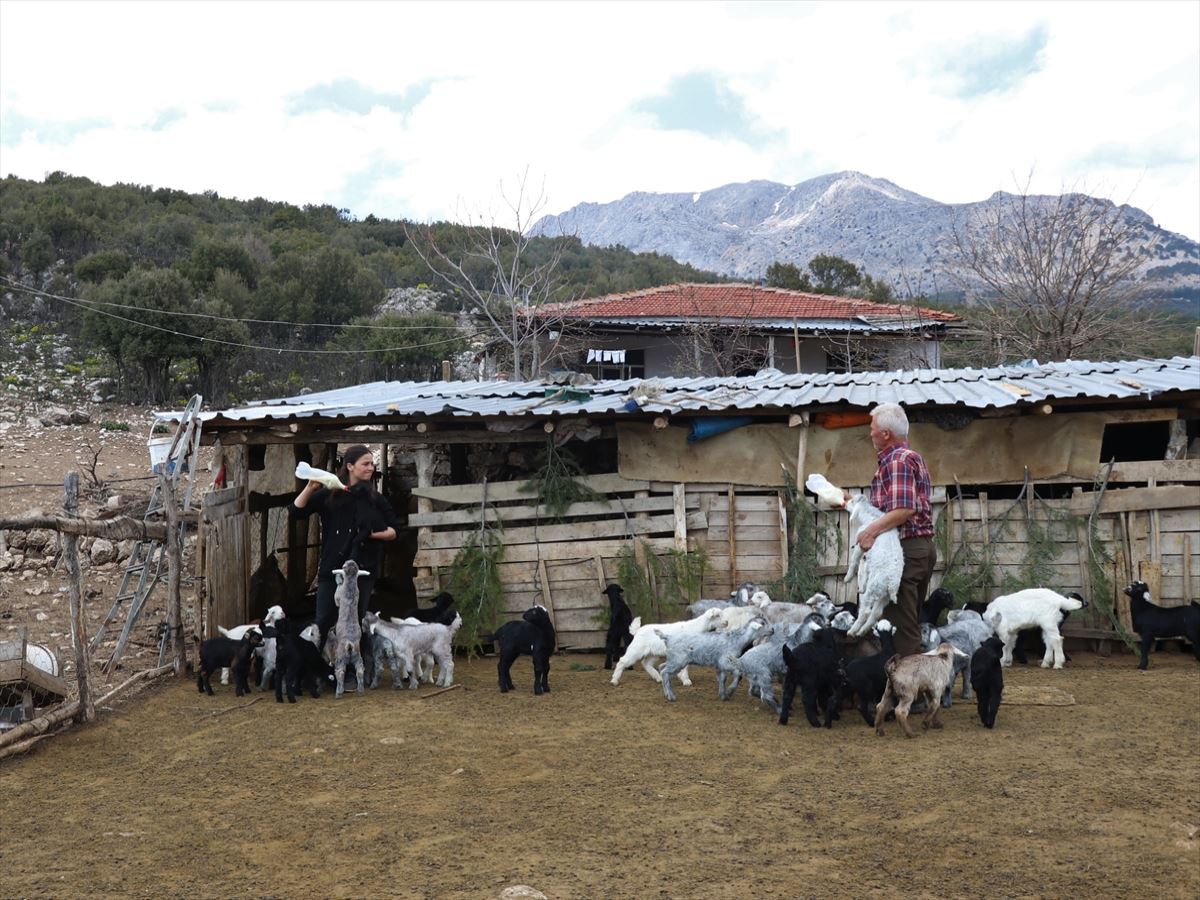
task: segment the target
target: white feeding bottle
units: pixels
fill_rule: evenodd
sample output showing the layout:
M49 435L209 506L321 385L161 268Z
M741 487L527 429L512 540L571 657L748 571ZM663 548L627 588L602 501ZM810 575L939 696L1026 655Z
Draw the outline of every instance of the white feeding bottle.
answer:
M306 462L301 462L296 465L295 478L307 481L316 481L332 490L347 490L346 486L340 481L336 475L327 471L314 468Z

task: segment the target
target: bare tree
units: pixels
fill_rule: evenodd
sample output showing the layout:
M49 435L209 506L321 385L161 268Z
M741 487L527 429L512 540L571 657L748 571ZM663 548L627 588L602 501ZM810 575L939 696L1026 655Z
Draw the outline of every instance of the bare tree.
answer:
M767 340L754 320L755 306L753 301L736 315L714 315L711 310L705 310L697 297L685 298L688 308L681 329L681 336L672 367L678 374L686 376L731 376L755 372L769 364Z
M1003 195L974 220L955 226L954 243L965 269L961 279L969 300L976 304L975 320L998 362L1027 358L1058 360L1107 353L1122 345L1135 354L1138 338L1153 331L1155 317L1142 308L1142 290L1136 276L1150 251L1142 225L1125 208L1078 193L1064 193L1056 197L1029 195L1028 182L1018 194Z
M511 216L511 227L503 227L493 219L482 221L472 214L465 218L471 237L465 247L456 248L439 241L432 226L405 227L411 245L429 269L455 294L464 299L474 314L487 321L485 328L494 345L499 345L511 363L513 377L519 380L538 376L545 356L553 354L563 331L561 317L555 314L554 305L565 299L565 282L558 274L567 239L533 237L529 231L545 204L544 186L532 195L526 171L519 179L515 196L509 197L501 183L500 194ZM535 239L543 242L538 254L532 251Z

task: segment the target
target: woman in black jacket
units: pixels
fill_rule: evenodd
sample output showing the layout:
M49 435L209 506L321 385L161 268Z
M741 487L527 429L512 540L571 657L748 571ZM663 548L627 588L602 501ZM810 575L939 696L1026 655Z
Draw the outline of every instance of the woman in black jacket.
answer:
M316 609L316 623L320 629L322 649L328 632L337 621L337 611L334 598L336 584L333 570L341 568L346 559L354 559L361 569L372 574L359 578L359 619L365 614L375 578L379 576L384 542L395 540L400 523L389 502L373 488L375 466L371 450L363 445L353 445L344 452L342 465L337 474L348 491L332 491L316 481L310 481L294 500L288 514L294 518L306 518L315 512L321 519L321 548L318 566ZM369 645L364 634L364 662L370 660Z

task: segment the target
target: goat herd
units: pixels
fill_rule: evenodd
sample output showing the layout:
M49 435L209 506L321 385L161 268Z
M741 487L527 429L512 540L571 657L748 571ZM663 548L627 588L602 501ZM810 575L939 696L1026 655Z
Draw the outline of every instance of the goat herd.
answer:
M1003 693L1003 668L1025 659L1021 638L1038 630L1044 646L1041 667L1062 668L1066 660L1060 627L1072 611L1088 606L1081 596L1035 587L958 609L949 590L934 590L920 609L923 652L906 656L895 654L893 625L880 618L861 639L852 636L861 615L855 603L838 607L821 591L804 603L776 602L752 583L744 583L726 600L700 600L688 607L690 618L678 622L644 624L631 613L618 584L606 587L610 616L604 661L615 687L627 669L640 663L670 702L676 699L673 679L690 686L689 666L714 668L719 698L728 700L745 677L750 695L771 708L785 726L798 688L809 724L830 728L845 701L853 704L881 736L885 720L893 715L910 738L909 712L925 708L923 728L940 728L939 709L951 706L952 688L961 675L963 699L975 698L981 724L993 728ZM462 621L448 592L408 618L386 620L370 611L358 619L358 567L350 560L337 573L340 582L334 597L339 617L323 643L317 624L294 621L275 605L261 621L226 630L201 645L198 690L213 694L209 678L220 669L223 684L232 670L238 697L248 692L252 663L259 662L258 690L266 690L273 683L277 702L293 702L302 688L319 698L323 683L334 682L337 697L344 695L346 670L353 665L356 691L378 687L385 663L397 689L405 682L414 691L423 680L446 688L454 682L453 638ZM556 648L556 632L546 609L536 605L489 636L497 650L499 691L513 690L510 668L521 654L532 656L535 694L549 693L549 660ZM1124 590L1130 599L1133 625L1142 643L1138 669L1147 668L1149 652L1158 638L1184 637L1200 661L1200 604L1167 609L1153 604L1147 584L1135 581ZM775 697L775 681L782 680L781 699Z

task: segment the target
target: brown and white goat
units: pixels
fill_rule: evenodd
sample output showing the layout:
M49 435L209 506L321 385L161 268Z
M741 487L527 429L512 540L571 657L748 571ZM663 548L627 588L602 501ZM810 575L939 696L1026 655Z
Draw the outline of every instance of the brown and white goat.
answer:
M922 723L923 728L942 728L939 718L941 697L947 688L953 673L954 657L966 655L947 642L942 642L936 649L927 653L904 656L894 655L885 664L887 686L875 712L876 735L884 736L884 717L893 710L907 737L916 736L908 724L908 714L914 702L921 698L926 700L927 710Z

